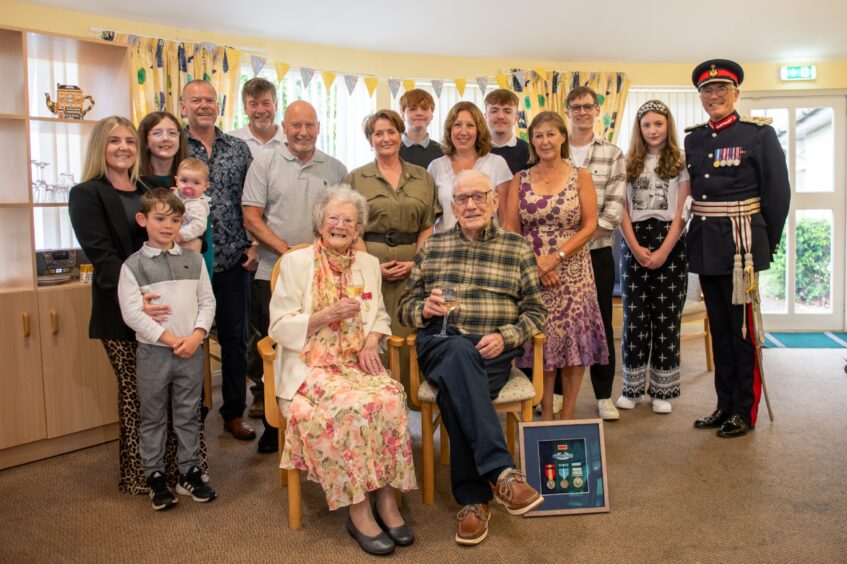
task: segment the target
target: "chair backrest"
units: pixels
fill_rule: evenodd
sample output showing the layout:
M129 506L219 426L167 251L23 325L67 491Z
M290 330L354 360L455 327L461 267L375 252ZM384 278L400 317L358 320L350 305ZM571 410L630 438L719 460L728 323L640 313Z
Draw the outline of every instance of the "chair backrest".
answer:
M274 289L279 275L279 273L282 257L285 255L281 255L276 261L272 270L270 282L270 287L272 293ZM303 243L289 248L285 254L292 251L302 249L307 247L311 245L311 243Z

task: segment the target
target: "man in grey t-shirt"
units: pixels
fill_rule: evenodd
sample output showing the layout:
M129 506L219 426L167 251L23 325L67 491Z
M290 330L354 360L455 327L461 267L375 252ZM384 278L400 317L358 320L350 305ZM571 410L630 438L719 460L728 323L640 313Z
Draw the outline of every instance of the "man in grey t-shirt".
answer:
M320 126L314 106L302 100L291 103L286 109L282 124L287 143L275 150L266 152L253 161L246 177L242 199L245 227L260 244L259 263L254 282L254 300L258 301L261 318L259 324L263 336L267 334L269 323L270 283L271 272L276 261L291 246L311 242L314 238L311 219L314 203L325 187L343 182L348 171L341 162L315 148ZM277 431L265 422L265 431L258 445L260 452L273 452L277 450Z

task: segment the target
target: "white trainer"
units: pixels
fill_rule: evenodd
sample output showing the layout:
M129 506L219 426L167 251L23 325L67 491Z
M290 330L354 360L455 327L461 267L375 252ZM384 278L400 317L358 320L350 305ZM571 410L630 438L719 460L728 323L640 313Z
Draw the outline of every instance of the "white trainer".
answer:
M598 400L597 405L600 418L604 420L617 420L620 418L620 414L610 398Z
M615 401L615 405L619 408L629 410L635 408L636 406L644 401L644 395L634 400L623 395L622 395Z
M653 399L652 404L652 412L660 414L667 414L672 412L672 406L670 402L666 400L657 399Z

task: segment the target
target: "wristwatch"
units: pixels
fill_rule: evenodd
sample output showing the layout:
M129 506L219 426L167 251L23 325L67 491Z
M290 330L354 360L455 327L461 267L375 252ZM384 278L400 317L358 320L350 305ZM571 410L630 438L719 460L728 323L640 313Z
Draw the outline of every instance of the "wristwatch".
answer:
M566 258L566 256L565 252L560 249L557 249L557 253L559 257L561 262L564 262Z

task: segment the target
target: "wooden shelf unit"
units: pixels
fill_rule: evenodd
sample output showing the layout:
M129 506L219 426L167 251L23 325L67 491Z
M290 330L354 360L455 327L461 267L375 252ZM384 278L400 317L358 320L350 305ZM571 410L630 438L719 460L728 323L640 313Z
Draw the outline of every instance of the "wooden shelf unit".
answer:
M0 75L5 79L0 94L0 170L4 171L0 192L0 326L0 356L4 365L0 378L0 469L112 440L117 437L117 385L101 343L88 339L91 287L77 282L47 287L37 287L35 257L36 249L75 246L65 202L34 202L32 183L37 176L31 160L49 161L43 178L52 185L60 172L71 172L79 182L88 139L97 121L110 115L130 116L130 58L128 48L89 38L78 38L29 30L0 27ZM59 119L46 106L45 91L55 100L57 83L76 85L95 98L95 105L83 120Z

